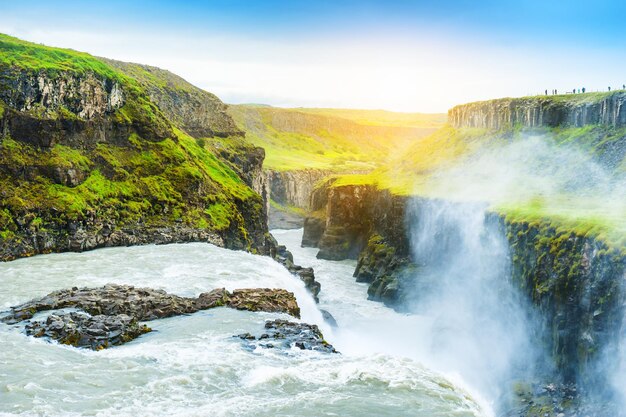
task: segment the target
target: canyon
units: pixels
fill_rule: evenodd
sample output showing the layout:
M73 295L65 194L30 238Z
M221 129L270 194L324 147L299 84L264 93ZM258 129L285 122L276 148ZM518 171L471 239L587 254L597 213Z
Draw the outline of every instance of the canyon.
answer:
M464 330L481 355L474 362L484 362L487 348L476 334L483 330L505 345L500 313L525 330L518 344L498 357L505 363L489 380L470 380L488 392L501 414L557 416L560 412L596 414L593 407L603 401L615 408L617 392L611 388L620 350L625 349L623 331L626 324L626 253L623 224L623 169L626 152L624 92L490 100L457 106L449 110L446 127L438 116L390 125L368 125L354 117L371 117L339 110L269 108L261 106L227 106L219 98L160 68L99 58L74 51L49 48L0 35L0 47L9 55L47 56L45 60L3 62L0 70L0 261L60 252L80 252L107 247L199 242L270 257L305 289L312 304L310 315L322 326L336 321L325 311L326 322L314 304L325 296L312 268L301 263L270 234L270 229L303 227L302 247L319 249L316 258L331 261L354 260L353 280L368 285L367 297L401 313L419 316L434 311L443 317L484 318L484 328L467 321ZM431 186L432 179L445 183L458 169L469 174L466 163L492 153L499 157L509 144L531 143L538 134L569 151L571 145L594 165L581 175L607 177L607 187L594 194L576 182L564 197L547 188L526 201L483 201L481 192L468 201ZM313 324L294 325L277 319L268 327L273 344L282 331L302 340L302 349L335 352ZM250 332L238 336L253 350L268 343ZM523 360L534 361L535 374L509 369ZM119 324L131 328L130 339L147 332L133 321ZM70 314L51 321L57 328L79 318ZM440 312L437 301L465 300ZM385 113L376 113L377 122L390 124ZM414 188L393 187L395 180L402 181ZM448 341L444 333L434 334L433 340ZM537 395L539 387L556 386ZM581 202L594 207L578 211ZM480 312L475 303L482 301L486 307ZM532 193L530 181L521 188ZM423 148L434 143L430 154ZM495 174L485 175L495 184Z

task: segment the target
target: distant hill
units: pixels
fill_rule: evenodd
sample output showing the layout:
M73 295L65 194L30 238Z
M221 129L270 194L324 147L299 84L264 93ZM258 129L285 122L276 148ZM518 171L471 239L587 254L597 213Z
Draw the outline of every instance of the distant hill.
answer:
M283 171L306 168L315 168L335 171L370 170L378 166L390 157L405 149L416 141L431 134L444 125L446 120L446 114L398 113L380 110L316 109L299 108L292 109L253 105L231 105L228 111L240 129L246 131L246 139L255 145L266 149L265 168Z

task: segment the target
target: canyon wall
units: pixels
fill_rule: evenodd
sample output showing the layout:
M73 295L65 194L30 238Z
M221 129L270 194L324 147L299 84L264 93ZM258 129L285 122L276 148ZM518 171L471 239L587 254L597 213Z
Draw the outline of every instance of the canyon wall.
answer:
M290 206L306 210L310 210L310 199L316 184L323 179L333 174L332 172L324 170L312 169L301 169L303 170L281 171L267 170L267 176L271 199L277 203L284 206Z
M568 382L581 381L590 382L594 361L599 359L598 352L615 348L624 314L626 271L626 251L610 247L601 241L571 232L558 231L548 223L533 223L513 221L498 213L488 213L488 221L496 223L509 244L512 269L511 279L539 313L546 338L543 343L550 352L561 377ZM415 296L415 288L419 287L419 267L412 258L406 214L410 204L420 205L427 201L421 198L396 196L368 185L338 186L327 185L314 191L312 201L324 215L306 218L303 245L320 247L318 257L333 260L358 259L355 275L357 281L369 283L368 297L398 309L405 309L407 297ZM411 222L419 222L420 218L412 218Z
M558 126L579 127L587 125L602 125L618 127L626 126L626 92L618 91L613 93L596 93L578 94L563 96L540 96L524 98L508 98L478 102L455 106L448 113L448 121L453 127L460 128L506 129L517 127L554 127Z

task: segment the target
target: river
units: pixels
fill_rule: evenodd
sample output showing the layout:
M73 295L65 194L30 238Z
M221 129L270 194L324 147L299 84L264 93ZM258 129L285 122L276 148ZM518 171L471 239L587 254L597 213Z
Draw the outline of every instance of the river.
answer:
M276 238L293 252L296 263L314 267L317 279L321 282L320 307L331 312L339 324L337 329L329 329L301 282L269 258L220 248L203 243L102 249L84 253L51 254L0 264L0 310L59 289L75 286L100 286L110 282L163 289L179 295L192 296L217 287L236 288L264 287L285 288L295 293L302 311L303 321L320 325L326 337L342 354L330 354L294 349L286 351L268 349L246 350L234 335L246 332L260 333L266 319L290 317L278 314L245 312L219 308L190 315L148 322L155 331L125 345L97 352L69 347L25 336L19 328L0 324L0 416L207 416L482 416L491 414L463 385L455 375L442 375L425 368L419 363L420 351L410 342L419 336L419 317L399 314L366 298L366 284L357 284L352 276L354 261L333 262L315 259L316 249L300 248L301 230L274 231Z

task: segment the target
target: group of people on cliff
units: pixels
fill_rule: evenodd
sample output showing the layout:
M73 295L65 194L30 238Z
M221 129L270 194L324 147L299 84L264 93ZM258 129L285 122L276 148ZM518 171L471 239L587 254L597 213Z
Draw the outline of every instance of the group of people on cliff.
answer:
M578 94L583 93L583 95L586 91L586 87L581 87L583 88L574 88L573 90L565 92L568 94ZM550 91L552 95L558 95L558 89L554 89ZM626 84L623 84L622 87L623 90L626 90ZM608 91L610 92L612 87L608 85ZM548 91L546 88L545 93L546 97L548 95Z

